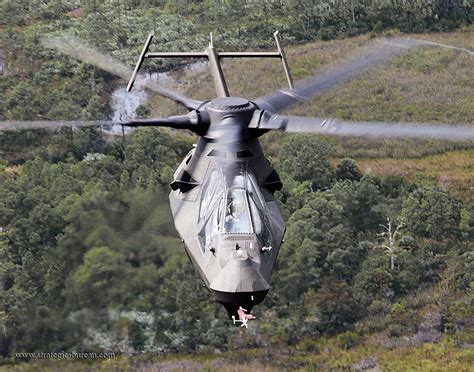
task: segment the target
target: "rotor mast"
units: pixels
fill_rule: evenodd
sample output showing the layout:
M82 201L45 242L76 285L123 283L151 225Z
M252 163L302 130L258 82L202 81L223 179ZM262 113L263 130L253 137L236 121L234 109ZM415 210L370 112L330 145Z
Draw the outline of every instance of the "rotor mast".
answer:
M210 38L209 47L205 49L208 58L209 64L213 78L216 91L218 97L229 97L229 93L225 79L220 62L219 52L214 48L213 43L212 33L210 33Z
M213 79L216 92L218 97L229 97L229 93L222 68L221 63L221 58L279 58L282 62L290 90L293 88L293 82L284 51L281 45L278 30L274 34L278 52L219 52L213 45L212 32L210 35L210 40L208 48L203 52L148 52L150 46L155 33L149 34L142 50L127 87L128 93L132 88L139 71L143 63L146 58L208 58L210 69Z

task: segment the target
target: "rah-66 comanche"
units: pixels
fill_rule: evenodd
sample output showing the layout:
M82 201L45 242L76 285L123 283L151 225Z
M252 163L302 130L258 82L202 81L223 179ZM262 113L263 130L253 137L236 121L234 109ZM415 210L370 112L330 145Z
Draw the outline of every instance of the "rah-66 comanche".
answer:
M323 74L294 87L288 64L276 32L277 52L218 52L211 42L204 52L166 53L148 52L154 34L149 35L133 73L118 62L95 51L70 38L46 38L45 43L69 55L95 65L125 79L130 78L127 90L131 90L143 62L148 58L204 58L208 60L218 98L207 101L200 101L187 97L151 82L146 83L150 89L183 105L190 111L187 115L123 122L98 121L90 122L18 122L0 122L0 130L11 130L81 126L121 125L126 126L162 126L189 130L200 136L198 143L188 154L177 169L171 184L170 203L176 228L197 271L218 302L222 303L232 319L245 325L253 316L249 313L253 307L263 301L270 288L270 279L285 232L285 224L273 194L283 186L278 174L264 155L258 137L271 130L299 133L316 133L330 135L388 138L392 137L455 140L473 140L474 128L470 126L435 125L407 123L351 122L333 119L277 115L282 111L351 79L373 67L401 55L414 47L434 45L427 41L402 38L381 39L370 42L363 52L347 61L338 64ZM253 100L230 96L220 63L223 58L277 58L282 61L289 87ZM472 51L462 50L472 55Z

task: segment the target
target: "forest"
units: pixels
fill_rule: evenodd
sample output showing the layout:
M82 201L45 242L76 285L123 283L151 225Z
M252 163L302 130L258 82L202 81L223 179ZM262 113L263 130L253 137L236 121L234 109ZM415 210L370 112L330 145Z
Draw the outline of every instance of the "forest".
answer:
M467 371L474 361L474 266L472 185L474 152L471 144L434 141L374 141L325 138L321 136L272 134L262 138L263 147L285 184L277 197L287 223L286 237L273 273L270 294L254 311L257 318L246 330L234 327L194 271L174 228L167 199L174 170L198 138L169 129L143 128L120 136L92 129L0 133L0 366L68 367L65 361L17 361L15 352L114 352L121 357L110 361L75 362L75 369L127 368L176 361L177 368L302 369L316 370L377 368ZM109 0L1 0L0 5L0 63L5 62L0 79L0 120L102 120L113 114L110 102L114 91L125 84L111 74L58 53L41 43L45 35L71 34L132 67L150 30L155 30L154 48L163 51L204 49L212 31L215 45L227 50L266 50L273 47L272 32L280 29L296 79L308 77L334 56L378 35L406 34L452 42L472 50L474 43L474 0L351 0L228 1ZM429 49L410 54L361 82L294 110L302 115L318 110L347 119L435 121L474 124L473 58L456 51L433 51ZM147 62L146 69L189 79L176 85L190 95L212 94L201 82L209 76L184 69L181 60ZM272 90L275 80L264 63L245 85L240 78L249 66L229 63L229 82L238 94L258 95L258 89ZM395 71L406 73L411 80L430 89L417 103L403 101L404 79L389 83L396 93L379 86ZM173 104L148 92L149 100L136 109L139 117L164 116L178 111ZM378 161L416 162L416 173L369 172L363 163L374 168ZM441 163L435 160L425 172L421 165L436 156L445 156L455 181L443 183Z

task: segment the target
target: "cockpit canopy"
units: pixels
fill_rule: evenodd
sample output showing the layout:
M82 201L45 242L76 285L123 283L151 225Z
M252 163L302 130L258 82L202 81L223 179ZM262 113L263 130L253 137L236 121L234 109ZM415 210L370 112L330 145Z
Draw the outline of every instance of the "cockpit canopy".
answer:
M210 250L217 241L219 234L228 235L247 235L256 234L264 246L271 246L271 234L266 214L265 201L254 175L242 166L237 168L225 169L217 167L211 170L202 190L199 217L200 232L198 238L202 251Z
M227 189L226 194L222 233L227 234L253 234L254 232L252 224L248 199L247 194L245 189L237 188Z

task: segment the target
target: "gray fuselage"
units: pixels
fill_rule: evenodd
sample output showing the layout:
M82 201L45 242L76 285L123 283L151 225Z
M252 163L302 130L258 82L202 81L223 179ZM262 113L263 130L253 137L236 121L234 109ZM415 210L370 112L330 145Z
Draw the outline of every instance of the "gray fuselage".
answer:
M176 228L186 248L188 255L205 284L213 293L218 301L225 306L230 316L235 314L240 305L248 310L263 300L269 289L272 269L275 263L285 230L285 225L273 193L281 188L281 183L277 174L263 153L259 140L255 138L236 142L220 143L202 137L176 170L169 198Z

